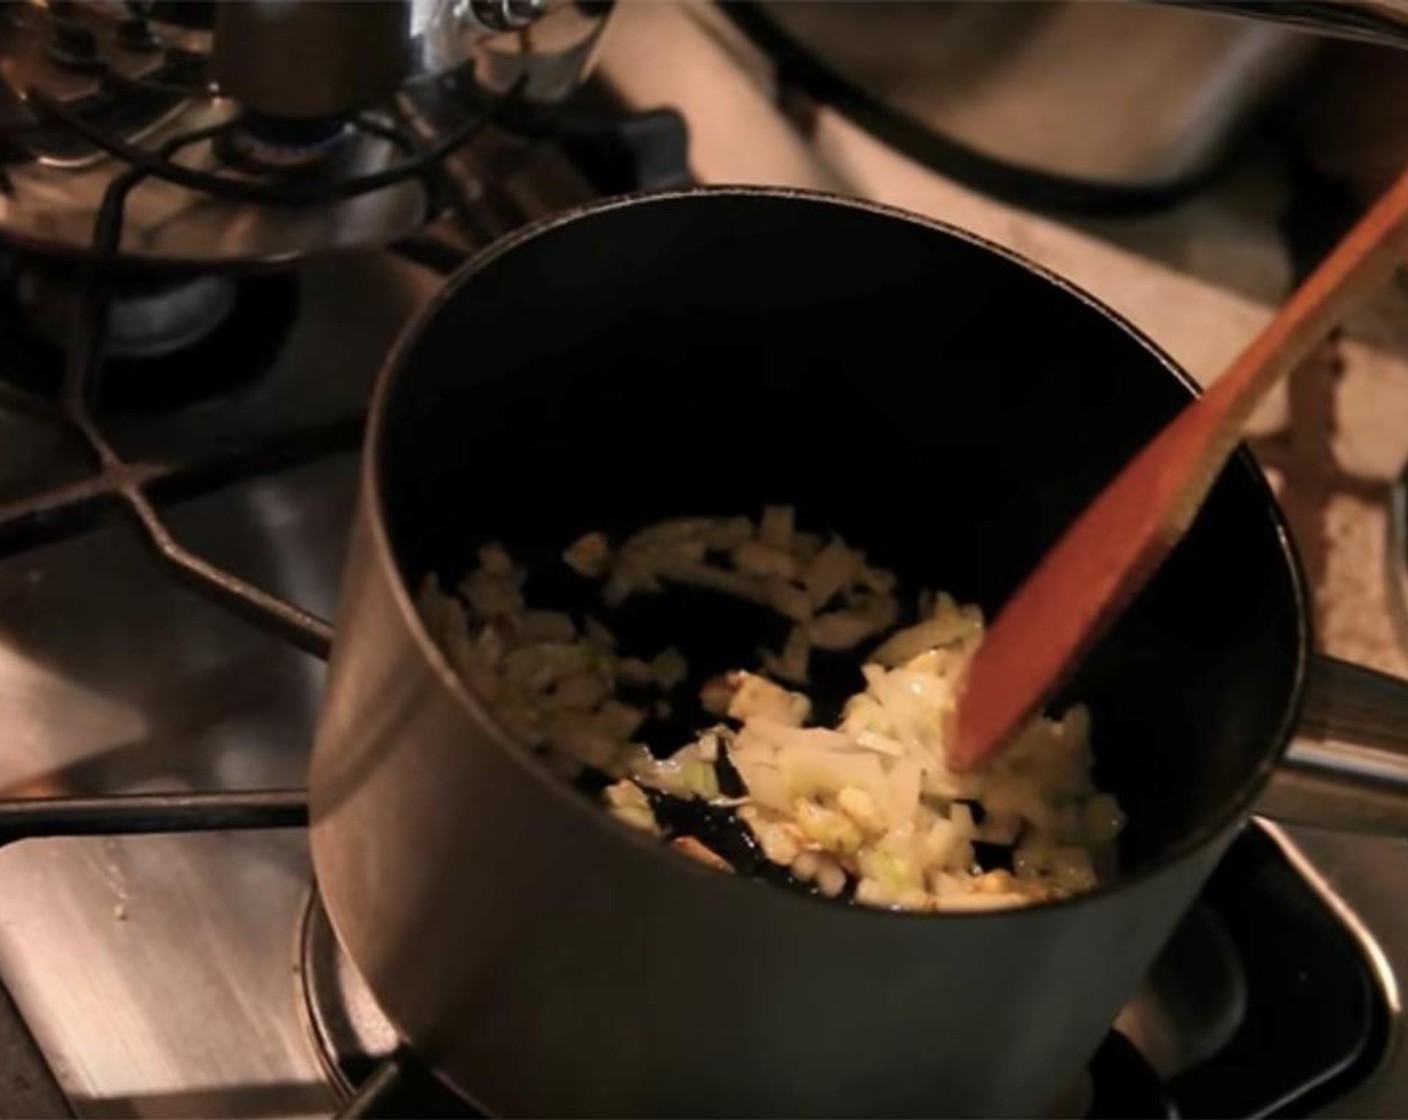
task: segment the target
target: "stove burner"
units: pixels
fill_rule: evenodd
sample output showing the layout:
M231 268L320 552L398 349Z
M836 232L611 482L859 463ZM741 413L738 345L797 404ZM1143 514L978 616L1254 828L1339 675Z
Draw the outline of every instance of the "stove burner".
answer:
M133 283L115 294L108 313L107 352L112 358L139 358L156 357L195 345L219 327L234 309L237 285L229 277L206 275L197 277ZM15 283L15 302L34 330L52 344L62 346L71 327L78 292L70 279L34 271L21 273Z
M355 135L353 127L346 121L333 118L308 121L287 120L247 112L241 119L239 127L218 137L216 143L217 154L232 167L261 172L286 173L341 167L346 161L348 145Z
M340 947L316 890L311 890L302 916L299 941L301 987L307 1021L322 1067L336 1089L351 1097L373 1082L401 1047L396 1031L377 1006L367 986ZM374 1115L385 1116L478 1117L482 1115L420 1065L408 1061L397 1065L395 1083L385 1094L377 1093Z
M404 4L101 4L52 2L0 5L0 193L0 237L29 249L142 259L150 263L277 263L331 249L390 244L411 235L459 197L447 162L482 135L508 103L522 99L532 77L538 102L555 102L578 85L607 12L547 12L512 1L513 14L564 27L547 50L516 37L505 88L484 88L474 80L487 74L473 55L494 50L489 29L464 23L458 4L432 4L427 14ZM103 243L93 241L102 215L108 226ZM218 7L220 31L207 30Z
M310 891L303 915L300 932L301 980L308 1023L317 1044L318 1056L329 1078L344 1093L351 1094L396 1050L400 1041L395 1029L380 1011L366 985L338 944L317 890Z
M105 368L97 403L108 409L160 409L177 407L257 380L280 349L291 327L297 303L297 280L291 275L275 274L242 276L184 274L125 279L118 284L109 305ZM20 268L6 290L0 293L0 379L28 395L52 398L58 394L64 371L64 349L72 330L77 281L70 275Z

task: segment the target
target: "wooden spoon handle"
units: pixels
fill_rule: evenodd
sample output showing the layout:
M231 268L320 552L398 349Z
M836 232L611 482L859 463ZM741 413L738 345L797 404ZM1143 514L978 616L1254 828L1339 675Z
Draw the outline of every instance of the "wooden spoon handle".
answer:
M1080 515L1003 607L970 665L948 753L949 765L960 770L982 765L1042 705L1149 578L1185 532L1237 442L1245 422L1265 394L1309 353L1366 292L1385 280L1400 261L1408 233L1408 173L1407 169L1314 271L1210 389L1187 406L1135 456Z
M1408 237L1408 172L1407 168L1284 303L1280 310L1200 399L1208 406L1222 409L1224 429L1234 448L1245 423L1265 395L1304 358L1363 298L1388 279L1402 260ZM1227 447L1223 459L1232 451Z

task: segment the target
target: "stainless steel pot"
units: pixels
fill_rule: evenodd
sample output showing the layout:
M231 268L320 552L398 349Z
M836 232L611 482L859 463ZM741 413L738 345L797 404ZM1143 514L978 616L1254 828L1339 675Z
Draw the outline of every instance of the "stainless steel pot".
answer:
M1157 4L1057 2L1011 4L871 2L854 3L760 0L724 8L775 59L779 78L836 107L910 156L986 191L1026 202L1078 209L1102 209L1161 204L1198 183L1221 164L1257 116L1305 69L1318 40L1280 26Z
M1092 704L1099 779L1129 811L1119 883L1075 900L994 914L907 915L848 907L708 870L618 825L517 746L455 676L416 616L411 591L428 571L454 577L485 539L503 538L522 559L547 561L578 532L690 512L732 512L786 499L908 577L994 609L1099 484L1194 391L1169 360L1104 306L1010 253L946 226L860 201L753 188L685 191L614 201L516 233L465 267L398 343L377 389L331 677L311 769L312 847L320 891L342 944L399 1030L453 1085L491 1112L528 1115L1037 1114L1081 1068L1272 777L1297 723L1310 656L1304 589L1281 515L1247 455L1229 465L1184 544L1084 667L1069 693ZM1378 769L1360 777L1381 792L1406 778L1403 686L1373 675L1347 682L1368 705L1347 721L1343 693L1316 711L1374 740ZM1328 812L1344 754L1325 749L1284 773L1299 816ZM1382 798L1380 825L1405 826L1408 799Z

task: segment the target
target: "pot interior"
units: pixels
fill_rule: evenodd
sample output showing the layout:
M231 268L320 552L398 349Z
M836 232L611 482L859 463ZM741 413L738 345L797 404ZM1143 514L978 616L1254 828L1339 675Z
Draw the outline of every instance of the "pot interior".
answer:
M1156 351L1106 310L1003 253L946 230L861 205L779 192L709 191L653 197L587 213L516 242L471 269L399 354L378 420L380 497L397 561L412 592L428 570L455 581L485 540L502 539L518 560L550 570L561 548L587 529L627 531L667 516L757 513L765 502L795 503L802 527L835 531L899 574L906 589L941 588L992 613L1102 482L1191 395L1185 382ZM1220 822L1243 803L1281 742L1305 642L1298 573L1269 491L1245 456L1232 461L1185 541L1053 707L1078 699L1092 706L1098 784L1115 792L1130 815L1121 858L1133 870ZM617 631L646 650L677 643L699 671L755 662L756 645L777 642L786 625L709 599L636 600ZM838 697L860 685L856 655L819 666L818 690ZM547 598L575 593L550 580L538 586Z

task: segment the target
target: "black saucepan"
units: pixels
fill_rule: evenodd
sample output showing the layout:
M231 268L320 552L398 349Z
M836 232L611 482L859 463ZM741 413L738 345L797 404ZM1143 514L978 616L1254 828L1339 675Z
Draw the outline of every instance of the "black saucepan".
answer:
M524 560L548 560L577 533L692 513L755 513L765 501L795 503L803 520L838 531L914 585L939 586L992 612L1098 486L1193 392L1190 381L1134 329L1088 296L1008 252L951 228L874 205L782 190L730 189L668 193L610 202L514 234L465 267L399 341L378 389L330 682L312 766L312 845L321 892L340 939L398 1029L444 1077L491 1112L530 1115L1036 1114L1081 1068L1274 774L1298 720L1309 662L1305 593L1281 515L1249 458L1232 461L1188 537L1068 689L1093 708L1099 783L1114 790L1129 814L1119 883L1071 901L991 914L909 915L845 906L705 869L617 824L512 743L449 669L415 614L412 592L427 571L453 577L486 539L501 538ZM1357 768L1382 783L1408 772L1393 746L1393 682L1340 669L1361 705L1349 712L1379 745L1354 755ZM1326 813L1335 752L1323 748L1278 789L1283 809ZM757 635L725 611L691 615L681 645L751 652ZM1344 820L1401 825L1402 802L1350 795L1332 805Z

